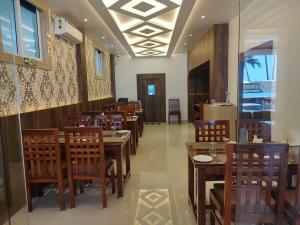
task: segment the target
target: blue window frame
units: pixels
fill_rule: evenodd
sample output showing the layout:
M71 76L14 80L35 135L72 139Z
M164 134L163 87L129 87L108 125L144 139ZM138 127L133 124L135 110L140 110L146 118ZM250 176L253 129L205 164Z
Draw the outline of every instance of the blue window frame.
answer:
M40 45L41 45L40 31L39 14L39 9L27 1L25 0L0 0L0 18L1 40L2 48L4 52L31 58L37 59L41 59L42 54Z
M38 15L38 11L36 7L24 0L21 0L20 3L21 12L22 28L22 38L24 55L33 58L40 58L39 36Z
M96 63L96 74L99 76L103 76L104 72L103 74L103 52L99 51L101 50L96 49L96 57L95 55Z
M0 6L1 4L0 11L0 25L2 37L1 39L2 41L2 46L4 51L9 53L16 54L18 53L18 49L16 28L15 9L15 5L14 0L0 0Z

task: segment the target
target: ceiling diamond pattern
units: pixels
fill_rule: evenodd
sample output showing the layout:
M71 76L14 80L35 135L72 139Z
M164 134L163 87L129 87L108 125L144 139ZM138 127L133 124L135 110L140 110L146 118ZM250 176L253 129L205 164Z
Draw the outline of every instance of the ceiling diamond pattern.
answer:
M178 16L179 10L173 10L181 7L181 5L175 3L171 0L119 0L110 5L107 5L107 9L120 30L123 34L126 40L136 57L157 56L166 56L167 54L172 35L170 35L170 40L165 41L165 38L160 38L160 36L174 31L167 27L170 22L175 24ZM172 17L173 21L165 21L161 19L161 23L155 23L151 20L158 18L162 18L165 13L169 13L172 9L176 15ZM124 25L119 22L121 19L115 16L122 14L133 20L140 20L140 23L131 23L128 20L124 30ZM104 5L105 5L105 0L101 0ZM142 41L137 38L143 38ZM130 26L127 24L133 24ZM113 13L115 12L120 14Z
M109 9L136 18L146 21L158 16L175 8L179 7L178 5L173 2L169 0L120 0L116 2L116 3L109 7Z
M168 29L148 22L144 22L125 31L123 32L126 33L127 33L135 35L146 38L151 38L155 36L163 34L172 31Z
M156 50L152 49L154 50L144 50L140 52L137 53L137 55L150 56L155 56L160 55L164 53L163 51Z
M168 45L166 43L160 42L153 40L149 39L151 40L147 39L149 40L144 40L136 43L131 46L141 47L143 48L152 49L158 47L164 46Z

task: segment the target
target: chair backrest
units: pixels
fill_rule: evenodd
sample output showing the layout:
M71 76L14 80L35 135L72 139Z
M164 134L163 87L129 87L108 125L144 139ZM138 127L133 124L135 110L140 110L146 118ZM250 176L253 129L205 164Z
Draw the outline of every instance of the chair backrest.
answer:
M231 224L229 220L233 217L232 213L234 210L235 213L233 218L235 222L246 222L250 224L264 223L277 224L282 224L284 202L284 193L286 184L288 152L288 145L284 144L269 144L271 143L255 144L251 143L249 144L228 144L226 149L227 155L225 181L224 217L228 221L224 221L224 224ZM234 198L234 206L231 204ZM231 195L235 192L235 196Z
M122 130L123 128L123 118L122 114L113 114L110 116L111 122L111 128L114 130Z
M195 128L195 141L198 142L223 142L225 137L226 138L230 138L229 125L229 121L227 120L198 120L194 122Z
M177 97L176 99L170 99L168 100L169 106L169 112L178 111L180 111L180 101Z
M91 126L93 124L92 117L90 116L79 115L77 116L69 116L67 117L65 122L65 126Z
M95 122L95 118L97 115L101 115L101 112L99 111L84 111L86 112L81 112L81 115L84 116L90 116L93 122L94 120Z
M265 121L254 119L240 119L242 120L238 120L238 126L239 128L243 128L247 130L249 135L248 140L251 141L253 140L253 136L256 135L260 138L263 138L263 141L266 142L270 142L271 140L271 125L272 121Z
M131 104L133 103L136 104L137 109L142 109L142 107L141 100L132 100L128 103Z
M110 111L114 111L116 108L117 107L115 103L114 104L104 105L101 107L101 112Z
M138 104L136 103L128 103L127 106L127 114L130 116L135 116L136 114L137 109L138 111Z
M61 162L61 156L60 147L58 139L58 129L26 129L22 131L24 161L26 178L29 178L29 180L35 179L36 180L42 180L53 179L57 179L61 174L62 167Z
M108 112L104 112L104 114L109 116L109 119L111 123L110 123L112 126L112 116L115 115L121 115L122 119L122 129L127 129L128 125L127 127L127 112L125 111L106 111Z
M104 176L105 170L105 162L103 138L102 129L101 127L65 127L66 153L67 159L68 171L72 173L68 175L71 175L73 179L92 179L100 176Z
M97 115L95 118L95 126L100 126L104 129L102 130L109 130L111 129L111 125L110 116L108 115Z

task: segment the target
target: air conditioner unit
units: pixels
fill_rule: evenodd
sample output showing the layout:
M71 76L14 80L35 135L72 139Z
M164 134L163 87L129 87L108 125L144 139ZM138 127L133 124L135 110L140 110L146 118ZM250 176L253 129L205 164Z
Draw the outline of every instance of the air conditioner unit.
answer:
M55 34L73 43L78 44L82 42L82 33L74 26L64 18L62 18L58 17L60 18L55 18Z

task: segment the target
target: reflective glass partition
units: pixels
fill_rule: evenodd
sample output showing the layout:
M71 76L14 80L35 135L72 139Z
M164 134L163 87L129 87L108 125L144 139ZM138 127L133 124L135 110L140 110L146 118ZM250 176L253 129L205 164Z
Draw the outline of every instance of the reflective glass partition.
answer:
M258 224L256 223L285 224L280 220L293 221L294 212L300 212L295 204L298 155L300 143L300 94L299 90L300 78L299 74L300 68L299 58L300 50L300 0L240 0L240 15L235 20L239 27L239 49L237 63L239 69L237 78L238 82L237 100L238 110L238 137L239 143L233 147L233 171L231 178L235 189L234 193L236 211L233 218L237 221ZM295 211L287 211L294 207ZM289 209L285 208L289 204Z
M15 3L18 1L8 0L0 0L0 80L0 225L28 225L29 223L28 218L25 187L24 178L23 159L21 139L20 112L19 78L16 72L17 71L16 58L13 54L20 54L18 42L17 28L15 12L16 12Z

